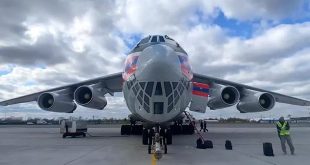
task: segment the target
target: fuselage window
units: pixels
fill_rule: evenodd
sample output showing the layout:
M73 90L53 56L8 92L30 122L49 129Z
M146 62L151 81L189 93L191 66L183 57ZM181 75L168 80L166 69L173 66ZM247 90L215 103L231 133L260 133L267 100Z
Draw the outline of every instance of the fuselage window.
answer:
M167 112L169 113L173 108L173 104L169 105Z
M159 42L165 42L164 38L162 37L164 36L159 36Z
M134 86L133 89L135 96L136 96L138 92L136 88Z
M146 84L146 82L139 82L140 85L142 89L144 89Z
M154 102L154 114L163 114L164 105L163 102Z
M157 82L155 91L155 95L162 95L162 87L160 82Z
M173 90L174 89L177 87L178 83L179 82L172 82L173 86Z
M144 108L149 114L150 110L149 106L144 103Z
M148 104L149 106L149 100L148 96L145 95L144 98L144 102Z
M170 97L169 95L168 101L168 105L170 105L173 101L173 95L171 95Z
M170 82L164 82L164 86L166 95L166 97L172 93L172 88Z
M165 38L173 41L175 40L169 37L170 36L165 35Z
M143 103L143 101L141 97L139 96L137 97L140 104L142 105Z
M138 92L140 89L140 87L137 82L135 85L135 87L137 90Z
M142 90L139 92L139 96L142 98L143 98L143 94Z
M151 97L152 95L153 88L154 84L154 82L148 82L148 84L147 84L145 92L147 93L147 95Z
M153 36L151 42L157 42L157 36Z

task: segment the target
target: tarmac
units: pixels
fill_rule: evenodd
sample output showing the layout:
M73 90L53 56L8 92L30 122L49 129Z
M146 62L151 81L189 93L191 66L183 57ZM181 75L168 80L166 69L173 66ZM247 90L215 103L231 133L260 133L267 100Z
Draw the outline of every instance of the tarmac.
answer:
M63 139L57 126L0 126L0 165L32 165L36 164L45 165L127 165L143 165L147 164L170 165L176 164L179 165L204 165L208 164L217 165L224 165L228 164L235 165L249 164L254 165L290 165L294 164L299 165L308 165L310 160L310 126L291 126L291 136L296 149L296 155L284 155L281 150L280 143L274 125L258 124L253 125L249 124L210 124L208 128L209 132L202 135L207 139L213 141L214 149L196 149L196 135L179 135L173 136L173 144L168 146L168 154L163 155L162 159L156 161L147 152L147 146L142 145L142 140L141 136L120 136L120 126L113 126L113 128L104 127L89 128L89 133L92 135L85 138L69 138ZM263 155L263 142L272 142L275 157L267 157ZM233 150L225 150L225 140L232 140Z

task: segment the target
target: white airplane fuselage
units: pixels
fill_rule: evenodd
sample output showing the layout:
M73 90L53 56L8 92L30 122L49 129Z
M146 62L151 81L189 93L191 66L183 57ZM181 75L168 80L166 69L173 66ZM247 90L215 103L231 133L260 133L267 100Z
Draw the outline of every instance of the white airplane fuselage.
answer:
M123 76L124 81L123 88L124 97L128 107L132 114L136 116L143 121L153 123L161 123L168 122L174 119L184 111L188 106L191 99L191 94L192 88L190 83L193 75L190 67L188 63L188 55L184 52L180 51L176 51L175 47L179 45L158 42L145 46L140 50L131 53L127 56L125 69Z

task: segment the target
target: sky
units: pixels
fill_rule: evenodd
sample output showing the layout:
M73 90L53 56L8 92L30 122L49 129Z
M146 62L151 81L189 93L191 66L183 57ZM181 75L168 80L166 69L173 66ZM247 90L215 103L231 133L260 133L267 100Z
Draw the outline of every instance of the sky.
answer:
M173 1L155 0L106 0L102 1L96 0L75 0L71 1L59 0L29 0L25 1L11 0L0 0L0 101L34 92L122 71L127 52L143 37L154 34L168 35L176 40L187 52L194 72L225 79L285 94L310 100L310 2L305 0L215 0L179 0ZM102 111L80 107L72 114L57 113L40 110L35 102L5 107L0 107L0 118L10 116L51 118L55 117L82 116L88 118L101 118L106 117L123 118L131 114L126 106L122 93L118 93L113 97L108 96L108 106ZM277 103L274 109L267 112L240 114L236 107L231 107L214 111L208 110L205 114L193 113L196 118L225 117L258 118L262 117L297 116L310 116L310 108L289 105Z

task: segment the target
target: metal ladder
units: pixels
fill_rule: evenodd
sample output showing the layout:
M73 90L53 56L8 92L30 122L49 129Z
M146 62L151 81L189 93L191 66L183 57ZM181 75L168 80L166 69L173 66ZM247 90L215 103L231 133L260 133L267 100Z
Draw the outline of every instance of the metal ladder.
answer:
M200 132L197 128L195 124L194 126L193 120L190 115L189 112L184 111L184 113L187 117L189 119L190 123L194 128L196 132L196 133L198 136L202 141L203 144L205 140L204 139Z

